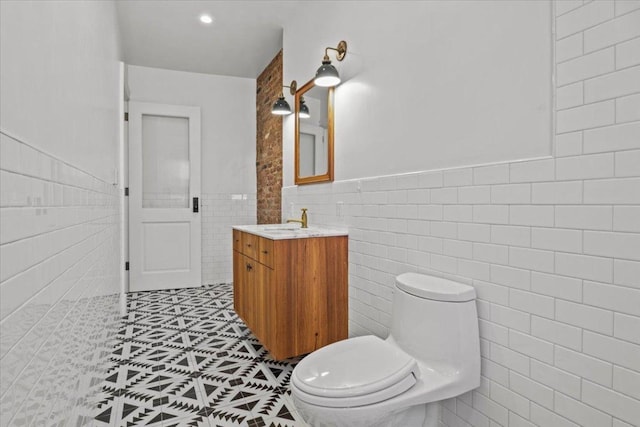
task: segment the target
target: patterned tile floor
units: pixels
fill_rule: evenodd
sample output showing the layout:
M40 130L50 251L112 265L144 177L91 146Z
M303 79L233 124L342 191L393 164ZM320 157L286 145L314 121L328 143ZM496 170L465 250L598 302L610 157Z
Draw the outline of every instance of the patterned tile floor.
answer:
M111 359L112 363L103 386L95 423L99 426L159 426L224 427L231 426L262 427L297 427L306 426L296 411L290 395L289 380L298 358L282 362L274 361L233 310L232 285L224 284L188 289L131 293L128 298L128 314L123 320Z

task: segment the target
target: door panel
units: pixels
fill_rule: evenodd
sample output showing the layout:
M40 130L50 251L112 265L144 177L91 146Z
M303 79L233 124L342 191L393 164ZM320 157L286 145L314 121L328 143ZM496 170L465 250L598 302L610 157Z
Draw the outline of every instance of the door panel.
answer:
M200 109L196 107L175 106L135 102L129 102L129 167L130 291L137 291L191 287L201 286L201 221L199 212L194 212L194 198L200 197Z
M143 251L144 255L143 272L173 271L180 270L184 271L189 269L190 265L190 222L153 222L151 223L143 223ZM157 248L162 248L162 250L157 250Z

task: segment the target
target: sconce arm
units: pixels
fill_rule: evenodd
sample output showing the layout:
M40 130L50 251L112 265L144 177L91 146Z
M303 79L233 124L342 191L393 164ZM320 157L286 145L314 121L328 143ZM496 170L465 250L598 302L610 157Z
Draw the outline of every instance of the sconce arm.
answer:
M346 55L347 51L347 42L343 40L338 43L338 45L336 48L332 47L329 47L325 48L325 52L324 56L323 61L330 61L330 59L328 55L328 51L331 50L336 51L336 58L338 61L342 61Z

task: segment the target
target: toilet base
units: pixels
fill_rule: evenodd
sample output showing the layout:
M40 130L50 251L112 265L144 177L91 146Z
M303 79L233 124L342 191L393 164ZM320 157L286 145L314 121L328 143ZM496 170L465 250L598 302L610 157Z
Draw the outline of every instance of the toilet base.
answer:
M439 402L433 402L426 404L414 405L399 411L383 414L379 413L375 414L357 411L354 413L352 408L321 408L317 407L311 408L304 402L298 400L294 398L294 402L298 411L308 424L314 427L437 427L440 416L440 406Z
M440 404L437 402L433 402L427 404L415 405L393 414L387 424L381 424L380 427L437 427L440 416Z

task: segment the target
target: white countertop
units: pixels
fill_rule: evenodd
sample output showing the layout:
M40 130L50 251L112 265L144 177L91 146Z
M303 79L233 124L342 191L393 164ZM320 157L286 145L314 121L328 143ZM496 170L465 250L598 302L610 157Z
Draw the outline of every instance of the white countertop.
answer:
M295 239L302 238L324 237L345 236L349 235L346 229L312 226L305 229L301 228L299 224L262 224L260 225L243 225L233 226L234 229L246 232L270 239L275 240Z

